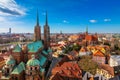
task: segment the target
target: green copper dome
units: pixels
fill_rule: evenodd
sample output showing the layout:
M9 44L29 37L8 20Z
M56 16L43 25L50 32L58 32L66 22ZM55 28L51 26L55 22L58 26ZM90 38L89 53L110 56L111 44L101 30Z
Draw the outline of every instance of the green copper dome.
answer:
M15 64L15 62L14 58L10 55L7 61L6 62L7 65Z
M32 59L30 59L27 63L28 66L35 66L40 65L40 63L38 59L37 58L36 60L34 55L32 55Z

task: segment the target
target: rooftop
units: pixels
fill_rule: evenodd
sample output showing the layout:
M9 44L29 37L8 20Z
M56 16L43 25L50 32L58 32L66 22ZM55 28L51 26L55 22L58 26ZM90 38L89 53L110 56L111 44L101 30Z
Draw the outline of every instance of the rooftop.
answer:
M78 79L82 78L82 73L80 67L78 66L79 65L73 62L64 62L63 65L59 66L61 67L56 67L52 70L52 74L55 75L59 73L60 76L68 77L75 78L80 78Z
M120 61L120 55L112 55L109 57L117 61Z
M21 50L21 47L17 44L13 50L13 52L21 52L22 48Z
M21 62L12 72L11 74L20 74L24 69L25 71L25 66L24 62Z
M31 43L27 45L28 49L28 52L37 52L41 47L42 49L43 45L42 41L38 41Z

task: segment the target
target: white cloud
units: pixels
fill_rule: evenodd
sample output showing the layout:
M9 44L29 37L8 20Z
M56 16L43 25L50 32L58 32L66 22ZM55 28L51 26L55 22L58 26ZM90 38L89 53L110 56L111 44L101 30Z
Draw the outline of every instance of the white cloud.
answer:
M94 23L98 22L96 21L98 20L89 20L89 22Z
M110 22L112 20L110 19L104 19L104 22Z
M69 21L65 20L63 20L63 23L69 23Z
M18 17L16 16L22 16L26 14L26 9L21 6L17 4L15 0L0 0L0 33L3 32L8 32L8 29L11 27L15 32L19 32L19 31L23 32L23 29L22 29L25 24L24 22L18 21Z
M27 14L25 13L26 9L16 3L15 0L0 0L0 15L6 15L4 16L8 15L12 15L19 16Z

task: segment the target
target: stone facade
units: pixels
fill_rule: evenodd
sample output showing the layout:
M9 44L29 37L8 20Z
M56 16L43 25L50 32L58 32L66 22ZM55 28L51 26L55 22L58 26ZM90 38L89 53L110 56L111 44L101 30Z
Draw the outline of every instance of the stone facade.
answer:
M50 54L49 54L51 51L49 47L48 49L50 42L50 32L49 27L47 21L47 16L46 18L46 22L44 32L45 32L44 43L43 42L41 39L41 30L39 24L39 20L38 11L37 13L37 23L34 29L34 42L28 44L23 47L19 46L21 45L16 45L11 52L11 54L7 61L6 62L6 63L2 69L2 71L0 73L0 80L44 80L44 77L47 69L46 66L49 66L48 62L50 62Z

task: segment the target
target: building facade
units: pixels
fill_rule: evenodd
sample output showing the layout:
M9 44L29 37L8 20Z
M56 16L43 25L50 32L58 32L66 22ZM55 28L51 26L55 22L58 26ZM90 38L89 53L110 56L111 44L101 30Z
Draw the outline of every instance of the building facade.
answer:
M109 64L111 67L118 66L120 65L120 56L118 55L114 55L110 56Z
M45 24L47 28L43 29L46 30L44 36L45 34L44 43L43 42L41 39L41 29L39 25L39 19L38 10L37 13L37 21L36 25L34 29L34 42L32 42L22 47L20 45L16 45L11 52L11 54L6 62L6 63L2 69L2 71L0 71L0 80L42 80L46 79L44 78L45 76L45 72L46 74L48 69L47 69L50 64L47 63L51 61L51 58L50 53L53 51L48 47L50 47L48 42L45 41L49 41L50 37L50 33L49 33L50 31L48 27L47 16L46 19L46 24Z

